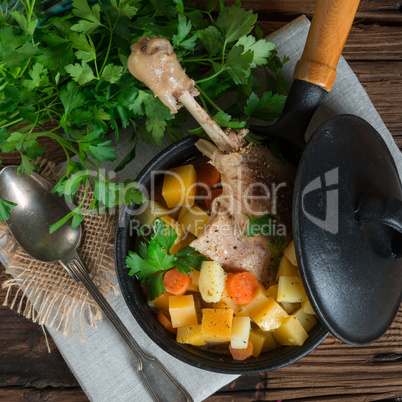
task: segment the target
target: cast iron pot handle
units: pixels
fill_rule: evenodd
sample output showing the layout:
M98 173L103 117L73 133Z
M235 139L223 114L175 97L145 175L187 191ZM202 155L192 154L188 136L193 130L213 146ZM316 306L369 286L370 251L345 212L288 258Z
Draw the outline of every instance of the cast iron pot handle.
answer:
M392 245L392 249L391 258L402 258L402 201L392 197L386 196L377 196L361 195L358 200L358 205L355 216L358 223L377 223L381 225L385 225L393 229L392 236L389 240Z

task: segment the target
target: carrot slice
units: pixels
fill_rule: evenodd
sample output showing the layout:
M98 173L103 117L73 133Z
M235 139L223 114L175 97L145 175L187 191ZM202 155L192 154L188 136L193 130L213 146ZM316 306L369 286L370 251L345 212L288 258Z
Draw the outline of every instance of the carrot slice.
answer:
M219 182L220 178L220 174L218 170L210 163L206 163L200 167L197 171L197 183L203 184L204 185L209 188L211 188Z
M253 344L249 341L246 349L239 349L231 348L230 344L229 346L229 349L232 356L234 360L244 360L251 356L253 352Z
M170 319L165 312L159 311L157 315L157 318L160 323L165 327L168 332L175 334L177 331L177 329L173 327Z
M184 294L187 290L191 283L190 275L185 274L179 272L177 268L173 268L165 273L163 280L164 286L166 291L176 296L180 296Z
M216 197L218 197L222 192L222 188L218 188L218 189L211 189L208 195L205 199L205 205L208 211L212 211L212 203Z
M257 292L259 286L258 281L252 273L245 271L228 276L226 283L226 289L229 297L237 304L246 304L251 302L254 298Z

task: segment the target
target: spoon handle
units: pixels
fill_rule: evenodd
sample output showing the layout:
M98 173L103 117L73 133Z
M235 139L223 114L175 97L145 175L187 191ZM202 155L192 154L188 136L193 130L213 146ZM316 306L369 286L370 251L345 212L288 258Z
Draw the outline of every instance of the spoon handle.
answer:
M82 282L89 292L129 346L137 358L138 364L137 369L143 381L151 393L155 401L192 401L191 397L183 387L159 361L156 357L147 355L140 347L131 334L91 279L89 275L89 270L76 251L74 255L64 261L60 261L64 267L75 280Z

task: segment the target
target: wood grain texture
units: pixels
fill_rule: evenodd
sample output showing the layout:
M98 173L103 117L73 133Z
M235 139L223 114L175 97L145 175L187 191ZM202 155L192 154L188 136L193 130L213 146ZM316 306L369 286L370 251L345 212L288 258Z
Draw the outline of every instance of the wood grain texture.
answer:
M361 402L385 400L402 402L402 306L398 315L388 332L377 342L367 347L359 348L346 345L331 336L307 356L290 366L273 372L242 376L207 399L208 402L226 402L294 400L303 401L356 401ZM343 51L344 56L359 79L398 145L402 150L402 120L401 116L402 92L402 2L398 0L361 0L354 23ZM48 353L42 329L16 314L0 304L0 401L53 401L88 402L87 398L63 360L53 341L49 338L52 353ZM259 13L259 24L266 36L302 14L312 17L316 0L242 0L242 6ZM63 161L63 153L55 146L50 153L55 162ZM0 300L4 300L4 291L0 291ZM4 268L0 266L0 283ZM198 5L208 0L197 0ZM224 1L229 5L235 2Z

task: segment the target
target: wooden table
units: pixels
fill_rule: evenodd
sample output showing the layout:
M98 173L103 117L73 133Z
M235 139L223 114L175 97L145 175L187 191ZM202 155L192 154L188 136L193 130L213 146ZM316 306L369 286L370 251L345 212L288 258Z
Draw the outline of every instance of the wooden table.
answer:
M273 372L242 376L210 397L208 401L288 400L293 399L303 400L336 401L340 400L361 401L388 399L395 401L402 401L402 307L391 328L382 339L370 346L362 348L349 346L330 336L314 351L293 365ZM398 145L402 149L402 120L401 116L402 94L402 0L362 0L343 54L358 77ZM0 400L9 402L24 400L34 401L39 400L79 402L88 401L86 396L69 370L54 344L49 338L52 353L48 353L43 330L0 304ZM314 10L315 0L247 0L242 3L243 7L259 13L259 24L267 35L303 13L310 18ZM60 155L52 151L53 160L60 161ZM5 268L0 265L0 281ZM0 302L4 300L4 291L0 291Z

